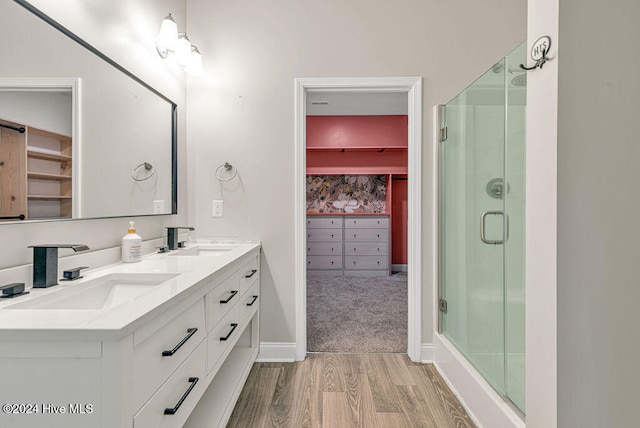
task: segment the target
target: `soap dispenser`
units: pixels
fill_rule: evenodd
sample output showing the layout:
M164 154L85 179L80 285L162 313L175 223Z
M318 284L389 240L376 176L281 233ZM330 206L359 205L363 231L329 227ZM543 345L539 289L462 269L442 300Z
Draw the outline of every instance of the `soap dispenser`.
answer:
M142 240L140 236L136 234L136 231L133 220L129 224L128 233L122 239L122 262L124 263L137 262L141 261L142 249Z

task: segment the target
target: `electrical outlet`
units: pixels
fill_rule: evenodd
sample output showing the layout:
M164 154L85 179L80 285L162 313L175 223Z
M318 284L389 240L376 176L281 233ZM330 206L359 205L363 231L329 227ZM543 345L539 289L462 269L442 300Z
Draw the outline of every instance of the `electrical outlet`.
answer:
M165 212L164 204L164 200L154 200L153 203L153 214L164 214Z
M223 201L221 200L216 200L212 201L212 217L223 217Z

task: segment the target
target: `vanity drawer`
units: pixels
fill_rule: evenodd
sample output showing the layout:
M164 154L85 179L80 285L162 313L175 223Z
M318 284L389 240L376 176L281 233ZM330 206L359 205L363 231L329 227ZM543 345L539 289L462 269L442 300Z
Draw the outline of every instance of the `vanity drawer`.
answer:
M207 323L207 331L211 330L220 320L226 313L234 307L241 297L239 271L236 272L207 294L205 299Z
M235 305L208 334L207 339L208 345L207 368L207 374L211 371L224 351L230 347L240 335L242 326L240 326L239 305Z
M134 408L137 409L145 402L191 353L205 337L205 321L203 300L199 299L196 303L178 315L168 320L140 344L134 347L133 354L133 392Z
M381 269L388 270L388 256L345 256L345 269L350 270L358 270Z
M345 229L358 228L385 228L385 229L389 227L389 217L345 217Z
M349 230L345 230L345 242L388 242L388 229L351 229Z
M207 384L206 377L206 345L203 341L166 382L133 418L133 428L175 428L182 427L193 410L206 389ZM184 400L174 414L165 414L165 409L174 409L184 396Z
M382 242L384 243L351 243L345 244L345 255L355 255L367 256L374 255L388 255L388 243Z
M239 308L240 314L240 318L242 325L250 318L255 314L260 304L260 285L257 281L247 292L241 299Z
M343 235L342 234L342 229L307 229L307 241L312 242L330 242L341 243Z
M342 217L307 217L307 228L323 228L342 229Z
M255 256L250 259L250 261L245 264L239 269L240 284L239 293L241 297L254 283L259 281L260 274L259 267L259 256Z
M333 243L311 242L307 242L307 255L313 256L318 255L327 255L338 256L342 255L342 243Z
M307 256L307 269L342 269L343 266L342 261L342 256Z

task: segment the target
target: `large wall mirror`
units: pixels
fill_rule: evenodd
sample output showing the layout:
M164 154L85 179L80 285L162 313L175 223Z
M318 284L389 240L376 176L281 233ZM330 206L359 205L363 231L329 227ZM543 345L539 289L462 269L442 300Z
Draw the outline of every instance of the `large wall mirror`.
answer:
M0 2L0 50L4 59L0 62L0 222L64 219L78 219L177 213L177 161L176 104L23 0Z

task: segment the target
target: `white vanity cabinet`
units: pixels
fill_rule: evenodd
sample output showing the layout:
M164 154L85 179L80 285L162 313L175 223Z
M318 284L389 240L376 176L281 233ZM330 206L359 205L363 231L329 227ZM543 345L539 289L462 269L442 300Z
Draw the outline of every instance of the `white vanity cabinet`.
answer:
M259 342L260 270L260 247L257 245L168 300L156 310L139 318L132 331L122 334L78 329L73 332L38 332L22 335L17 331L0 331L0 365L4 368L0 376L0 399L3 403L38 405L38 413L22 414L0 413L0 425L15 428L28 427L101 428L218 427L226 424L257 355ZM52 317L82 315L78 313L52 313ZM189 255L178 262L191 269Z

